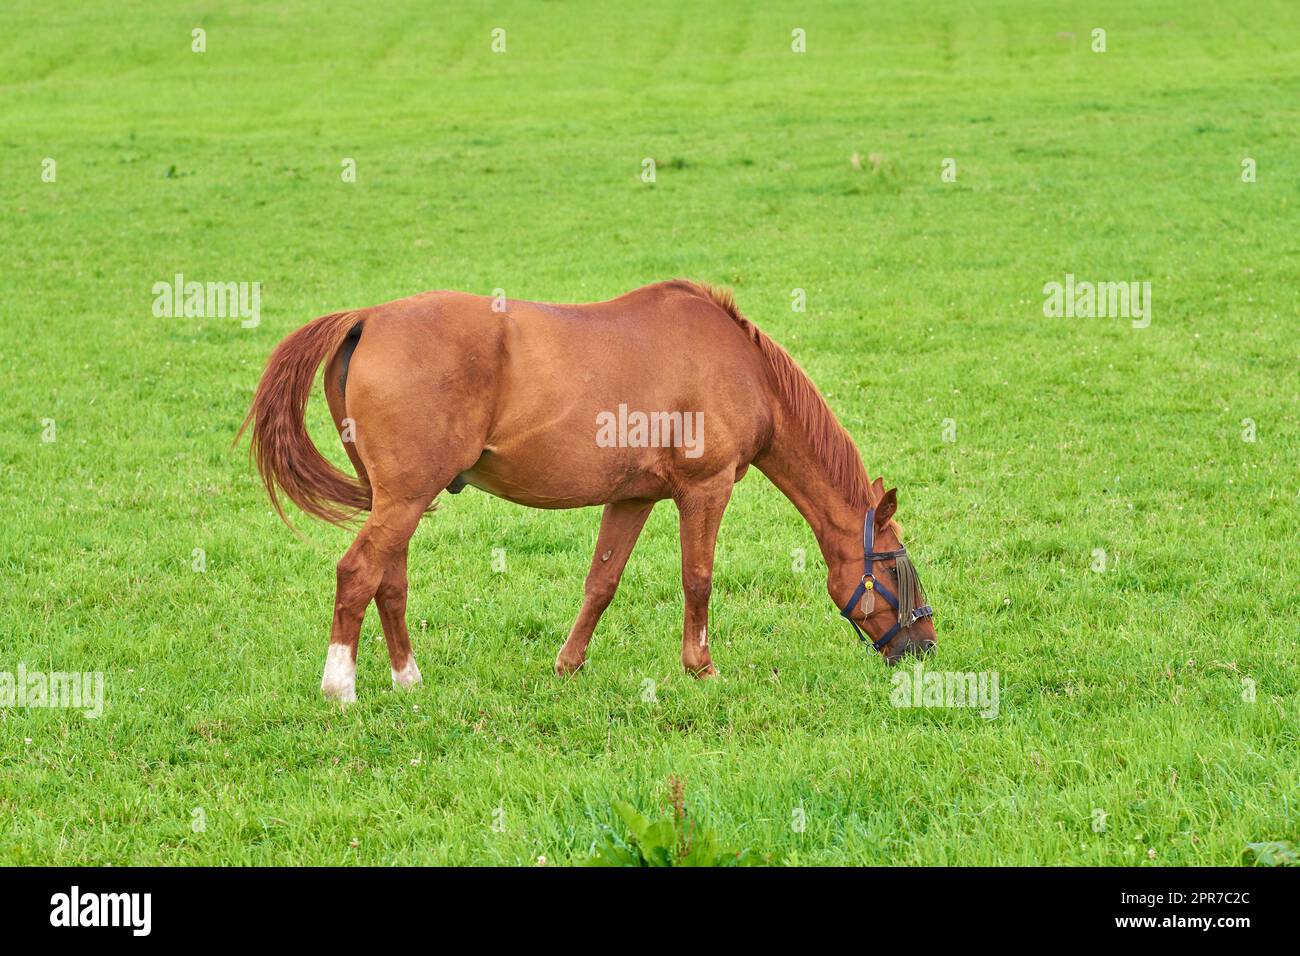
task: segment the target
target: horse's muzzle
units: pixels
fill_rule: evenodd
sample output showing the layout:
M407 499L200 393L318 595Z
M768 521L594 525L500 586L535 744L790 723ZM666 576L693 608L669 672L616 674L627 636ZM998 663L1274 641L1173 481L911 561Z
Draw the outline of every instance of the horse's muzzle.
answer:
M890 643L886 651L886 662L891 665L895 665L907 657L924 657L932 652L936 642L936 637L932 623L927 619L922 619L899 633Z

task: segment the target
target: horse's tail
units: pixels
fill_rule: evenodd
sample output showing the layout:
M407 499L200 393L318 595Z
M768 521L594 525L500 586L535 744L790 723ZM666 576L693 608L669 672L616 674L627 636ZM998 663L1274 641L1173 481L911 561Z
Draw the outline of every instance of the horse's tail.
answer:
M323 457L308 435L305 422L306 406L318 367L350 338L359 337L362 321L359 312L336 312L316 319L284 338L272 353L248 413L235 438L236 444L247 427L252 424L250 454L254 457L270 499L281 519L288 523L279 496L280 491L305 512L336 524L343 524L371 506L371 490L366 482L348 476Z

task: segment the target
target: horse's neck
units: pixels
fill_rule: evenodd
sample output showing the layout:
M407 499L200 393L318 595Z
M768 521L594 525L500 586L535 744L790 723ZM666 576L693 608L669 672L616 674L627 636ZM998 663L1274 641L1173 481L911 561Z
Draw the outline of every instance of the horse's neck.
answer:
M812 528L827 564L833 566L838 562L856 559L860 562L860 543L863 513L846 502L843 495L828 479L823 465L812 453L806 442L785 428L778 427L771 445L753 462L791 501Z

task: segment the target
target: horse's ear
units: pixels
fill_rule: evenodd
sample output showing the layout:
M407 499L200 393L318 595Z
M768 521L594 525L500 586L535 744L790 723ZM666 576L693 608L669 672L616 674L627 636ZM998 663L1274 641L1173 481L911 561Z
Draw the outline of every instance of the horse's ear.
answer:
M883 479L881 477L877 477L871 486L871 490L878 501L884 493Z
M895 515L897 508L896 487L885 492L876 507L875 521L877 528L881 528Z

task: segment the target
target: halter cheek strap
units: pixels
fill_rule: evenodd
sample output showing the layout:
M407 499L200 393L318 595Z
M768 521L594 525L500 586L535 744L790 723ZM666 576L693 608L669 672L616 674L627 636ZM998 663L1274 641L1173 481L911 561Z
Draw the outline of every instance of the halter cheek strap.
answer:
M904 547L893 551L877 552L873 550L876 507L870 507L867 512L864 527L864 574L853 594L841 610L841 615L847 619L862 642L871 644L877 652L886 647L901 629L911 626L917 619L933 616L932 608L927 604L913 609L910 619L903 622L901 614L890 629L878 639L873 641L851 617L859 602L868 590L873 590L884 598L897 612L900 607L898 597L882 582L876 581L873 571L873 562L900 558L908 554Z

